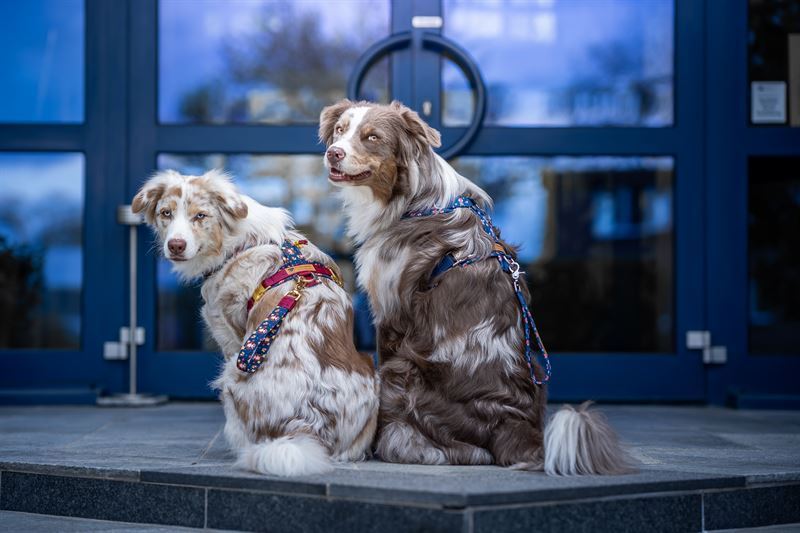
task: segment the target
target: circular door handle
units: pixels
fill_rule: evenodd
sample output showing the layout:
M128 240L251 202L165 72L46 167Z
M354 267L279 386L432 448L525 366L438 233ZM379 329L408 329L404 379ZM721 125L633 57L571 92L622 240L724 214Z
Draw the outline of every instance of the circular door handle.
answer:
M462 135L455 143L439 152L442 158L449 159L464 151L474 139L481 127L486 113L487 97L486 86L480 71L475 61L466 50L453 41L440 35L429 33L422 33L420 38L423 48L440 53L448 58L461 68L475 94L475 100L472 120ZM374 44L359 58L348 81L347 90L347 97L352 100L357 100L361 85L367 73L372 66L385 55L410 46L413 41L413 36L411 32L405 32L392 35Z

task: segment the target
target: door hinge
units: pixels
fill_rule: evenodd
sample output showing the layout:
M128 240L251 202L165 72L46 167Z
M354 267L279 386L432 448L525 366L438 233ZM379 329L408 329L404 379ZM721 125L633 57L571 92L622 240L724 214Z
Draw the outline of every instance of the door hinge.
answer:
M702 350L703 354L703 364L725 364L727 361L727 348L724 346L713 346L712 344L710 331L704 330L695 330L686 332L686 348L692 350Z
M104 359L109 360L127 360L130 342L131 340L129 327L121 327L119 341L104 342L103 355ZM144 327L136 327L134 339L137 346L144 345L146 336Z

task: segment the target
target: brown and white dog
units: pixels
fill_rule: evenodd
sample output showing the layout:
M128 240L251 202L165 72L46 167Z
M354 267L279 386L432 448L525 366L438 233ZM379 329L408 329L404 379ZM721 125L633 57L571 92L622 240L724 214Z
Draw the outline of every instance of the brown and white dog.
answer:
M263 473L287 476L320 473L331 469L332 461L359 461L369 456L376 426L378 403L378 383L371 360L357 352L353 343L353 312L350 298L343 288L328 279L306 289L294 309L287 315L262 367L250 375L236 368L236 356L244 341L292 287L293 281L268 290L248 314L247 302L259 282L281 268L281 244L284 240L297 241L304 237L292 229L289 215L282 209L268 208L237 192L227 176L215 170L200 176L185 176L173 171L163 171L150 178L133 199L132 211L142 212L159 237L163 253L184 280L203 278L202 295L205 303L201 315L225 357L221 372L214 385L220 392L226 418L224 434L243 467ZM333 260L310 243L301 249L308 260L323 263L339 274Z
M394 101L390 106L345 100L322 110L319 137L327 146L325 158L331 183L342 188L349 233L359 246L356 253L357 281L369 297L378 330L382 388L376 452L382 459L393 462L436 464L490 464L509 465L556 474L609 474L627 471L626 456L603 416L584 407L561 409L545 427L546 387L533 385L523 355L523 335L521 313L510 278L493 259L446 271L431 290L429 283L434 268L447 253L458 259L473 256L488 258L494 243L469 208L422 218L402 218L403 213L447 205L459 195L467 195L488 208L492 201L486 193L457 172L432 150L440 145L440 134L423 122L415 112ZM534 369L540 381L544 374L538 364Z

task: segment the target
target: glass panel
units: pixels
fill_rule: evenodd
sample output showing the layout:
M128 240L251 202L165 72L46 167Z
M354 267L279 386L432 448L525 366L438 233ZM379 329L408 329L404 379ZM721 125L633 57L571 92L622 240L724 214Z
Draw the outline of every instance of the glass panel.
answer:
M797 243L800 232L800 157L777 157L773 158L754 158L749 161L749 346L751 354L787 354L800 355L800 301L797 297L800 293L800 248Z
M19 153L5 152L0 154L0 249L0 348L43 348L80 349L81 314L84 157L79 153Z
M348 77L359 56L373 43L389 32L389 0L366 2L355 0L307 0L300 2L265 0L208 0L201 3L183 0L161 0L159 15L159 116L161 123L316 123L323 107L344 97ZM385 102L388 98L388 63L385 59L373 68L363 85L362 97Z
M673 122L673 87L674 9L673 0L538 0L525 2L486 0L443 0L445 34L466 48L476 60L487 84L489 101L485 124L509 126L670 126ZM443 123L447 126L465 125L471 117L471 94L463 76L450 62L443 64Z
M775 0L749 0L749 14L748 18L749 30L749 76L751 95L751 122L758 124L785 124L788 118L787 107L792 111L791 126L800 126L800 5L797 1Z
M483 187L495 200L494 219L507 241L520 247L519 257L532 291L532 310L546 346L554 352L674 352L673 209L673 158L603 157L462 157L453 162L457 170Z
M354 293L354 278L351 247L346 237L341 203L337 195L331 193L321 155L226 155L214 154L192 155L161 154L158 159L158 168L171 168L187 174L200 174L212 168L223 168L230 171L241 191L266 205L286 208L291 212L297 227L315 244L332 256L342 270L348 292ZM217 350L215 343L205 336L198 310L201 304L199 287L183 287L170 271L169 263L161 258L158 270L158 350ZM357 347L364 350L374 349L375 341L366 298L357 293L354 297Z
M0 86L0 122L15 123L43 122L48 123L74 123L83 121L84 109L84 0L26 0L21 2L9 1L0 2L0 69L3 73L3 82Z

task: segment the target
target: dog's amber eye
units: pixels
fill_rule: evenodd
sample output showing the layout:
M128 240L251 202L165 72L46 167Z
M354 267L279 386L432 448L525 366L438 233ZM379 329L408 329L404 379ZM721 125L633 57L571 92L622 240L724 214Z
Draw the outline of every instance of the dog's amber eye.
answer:
M335 131L336 134L341 135L343 132L344 131L342 126L336 126Z
M373 134L374 135L369 135L368 138L369 141L375 142L379 140L379 138L378 136Z
M161 216L165 218L170 218L172 215L171 210L167 209L162 209L160 213Z

